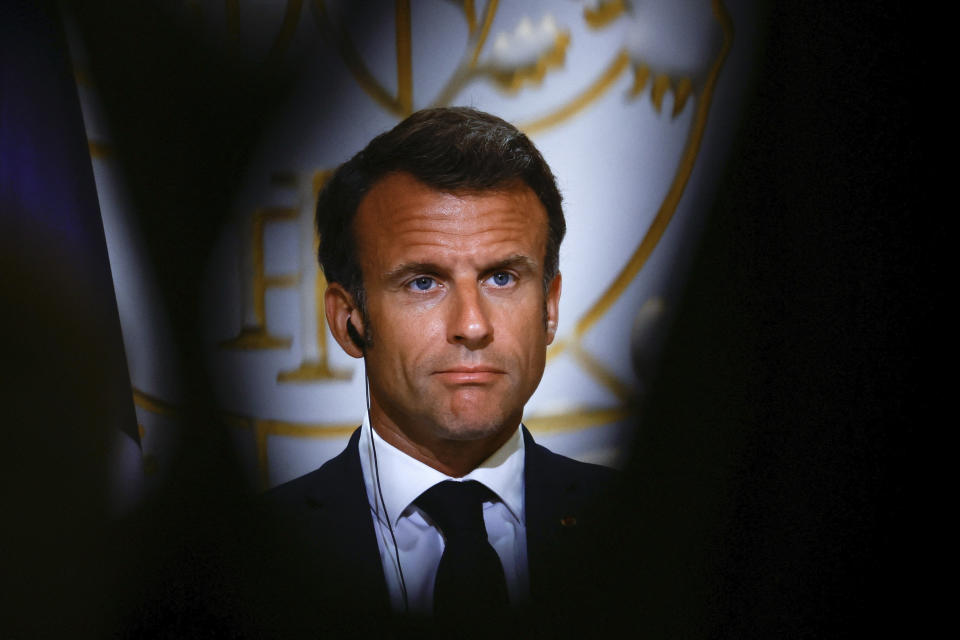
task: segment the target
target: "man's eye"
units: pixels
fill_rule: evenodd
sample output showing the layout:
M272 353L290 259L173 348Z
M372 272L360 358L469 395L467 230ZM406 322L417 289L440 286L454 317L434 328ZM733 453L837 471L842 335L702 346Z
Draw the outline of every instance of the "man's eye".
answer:
M432 277L422 276L412 280L408 285L408 288L419 291L428 291L436 286L436 282Z
M490 276L487 281L491 284L497 287L505 287L515 282L515 278L511 273L505 272L497 272Z

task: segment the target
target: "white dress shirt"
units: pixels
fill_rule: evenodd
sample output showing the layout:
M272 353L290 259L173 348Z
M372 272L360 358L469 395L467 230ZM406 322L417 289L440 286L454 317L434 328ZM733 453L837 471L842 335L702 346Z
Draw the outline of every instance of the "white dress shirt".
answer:
M474 480L481 482L498 496L500 500L483 503L483 514L489 542L497 553L504 568L509 599L513 605L525 601L529 594L524 506L524 441L519 427L506 443L478 467L462 478L452 478L409 456L385 441L371 429L368 415L364 417L359 443L360 461L392 608L399 613L405 611L402 584L406 586L409 613L428 614L432 612L434 585L437 569L444 547L442 533L424 517L424 512L412 502L422 493L439 482ZM390 529L391 525L399 551L399 565Z

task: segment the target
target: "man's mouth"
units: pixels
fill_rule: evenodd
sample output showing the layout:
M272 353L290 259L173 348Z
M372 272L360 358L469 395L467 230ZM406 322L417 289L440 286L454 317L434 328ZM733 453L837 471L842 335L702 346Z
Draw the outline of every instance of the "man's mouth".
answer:
M435 372L434 375L438 376L443 382L450 384L490 384L506 373L502 370L495 367L484 365L462 365L443 369Z

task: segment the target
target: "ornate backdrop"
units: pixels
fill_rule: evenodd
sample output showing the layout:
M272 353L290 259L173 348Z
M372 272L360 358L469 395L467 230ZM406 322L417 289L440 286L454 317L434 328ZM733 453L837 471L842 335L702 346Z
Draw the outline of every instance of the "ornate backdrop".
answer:
M332 169L417 108L468 104L511 120L532 137L559 179L569 231L560 253L564 282L558 338L549 351L543 382L527 406L524 421L543 444L576 458L617 466L643 417L637 408L655 368L658 352L738 121L741 99L756 56L756 10L751 0L600 0L580 2L443 1L360 3L329 1L207 1L184 2L181 19L213 46L269 72L297 74L290 100L264 118L261 140L251 157L206 269L195 274L204 291L203 338L216 401L232 430L233 442L259 486L269 487L311 470L339 451L361 418L364 404L362 363L342 354L326 330L322 306L323 276L316 266L313 218L316 196ZM108 244L147 473L161 477L182 399L164 314L133 218L116 157L111 153L110 126L98 109L97 88L84 72L83 45L74 36L71 45Z

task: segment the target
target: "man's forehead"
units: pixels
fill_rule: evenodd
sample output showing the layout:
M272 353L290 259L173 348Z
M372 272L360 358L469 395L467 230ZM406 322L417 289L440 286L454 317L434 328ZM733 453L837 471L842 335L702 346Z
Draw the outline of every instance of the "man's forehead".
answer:
M454 194L430 188L411 176L394 174L377 184L359 208L354 229L358 259L366 277L375 277L384 281L394 281L409 272L446 274L453 271L487 271L496 269L498 264L513 261L518 268L536 273L543 269L547 243L547 221L545 209L531 189L522 183L508 190L471 191L465 194Z
M539 199L527 183L520 178L509 179L489 186L477 187L462 187L448 188L436 186L423 181L407 171L394 171L386 174L374 182L360 203L360 208L371 197L382 192L409 191L419 191L440 196L446 196L465 199L478 198L510 194L528 194L539 203Z
M354 232L360 245L369 232L388 227L397 232L447 224L448 227L462 226L466 230L501 227L515 231L547 232L547 218L545 209L533 190L524 182L517 180L487 189L467 189L445 190L435 188L404 172L394 172L378 180L360 203L354 222Z

